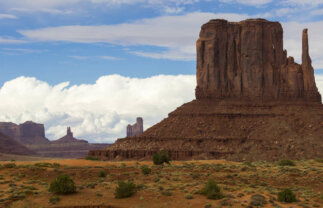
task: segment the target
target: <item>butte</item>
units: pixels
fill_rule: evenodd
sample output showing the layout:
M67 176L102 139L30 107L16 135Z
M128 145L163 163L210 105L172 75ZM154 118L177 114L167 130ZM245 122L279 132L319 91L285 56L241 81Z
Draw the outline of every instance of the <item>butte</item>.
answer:
M271 161L283 158L298 159L323 158L323 107L320 94L316 86L309 50L307 29L303 29L302 40L302 65L295 63L293 57L287 57L287 52L283 47L283 30L280 22L273 22L262 19L250 19L239 22L230 22L220 19L215 19L203 25L196 45L197 49L197 74L196 99L179 107L168 115L168 117L137 136L119 139L105 150L92 151L88 154L106 160L132 160L151 159L152 154L160 150L167 150L172 160L209 159L223 159L237 161L249 161L262 160Z

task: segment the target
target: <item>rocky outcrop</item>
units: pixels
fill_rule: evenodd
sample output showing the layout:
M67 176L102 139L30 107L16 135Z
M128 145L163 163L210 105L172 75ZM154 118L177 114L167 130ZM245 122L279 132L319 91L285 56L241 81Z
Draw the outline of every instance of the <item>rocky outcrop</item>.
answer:
M72 132L70 127L67 127L67 134L63 137L57 140L53 141L51 141L51 143L56 144L60 144L77 143L87 143L89 142L85 140L81 140L74 138L73 133L74 132Z
M197 42L197 76L196 99L210 98L217 99L238 99L251 100L252 102L261 101L292 101L321 102L321 97L315 84L313 67L311 65L311 60L309 56L307 28L303 32L303 40L302 65L296 64L292 57L287 58L287 52L283 48L283 30L279 22L272 22L262 19L255 19L242 21L238 23L224 20L212 20L202 26L200 37Z
M141 117L137 117L136 122L135 124L131 125L129 124L127 127L127 137L130 137L138 135L142 133L143 133L143 119Z
M44 144L49 143L49 141L45 136L45 132L44 125L42 124L38 124L31 121L28 121L24 123L19 125L9 122L0 122L0 130L3 134L7 135L22 144L28 145L39 144Z
M152 154L161 150L166 150L173 160L204 159L224 159L238 161L244 161L265 160L270 161L284 158L299 159L323 158L323 106L321 102L321 96L317 89L314 78L314 72L309 55L307 29L303 33L302 65L295 63L293 57L287 57L287 52L283 48L283 31L280 23L259 19L252 19L236 23L223 20L212 20L203 26L197 44L197 76L196 99L181 106L169 114L166 118L136 137L119 139L105 150L92 151L88 154L107 160L151 159Z

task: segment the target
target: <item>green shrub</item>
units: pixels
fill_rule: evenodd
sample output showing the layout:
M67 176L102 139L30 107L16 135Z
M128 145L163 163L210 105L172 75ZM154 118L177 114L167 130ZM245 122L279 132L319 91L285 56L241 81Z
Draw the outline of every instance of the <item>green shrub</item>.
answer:
M291 202L296 202L296 197L294 193L289 189L286 189L278 193L278 201L282 202L293 203Z
M292 160L286 159L282 159L284 160L280 160L279 165L282 166L295 166L295 164Z
M171 161L169 157L167 152L163 150L158 152L152 155L154 156L152 158L155 165L163 165L165 163L170 164L169 162Z
M52 196L49 200L49 201L51 204L55 204L60 201L60 198L57 196Z
M137 192L137 189L136 184L132 183L134 182L128 182L120 181L119 180L118 185L115 190L114 194L117 199L130 197Z
M76 187L74 182L69 176L65 174L60 174L55 180L51 182L50 186L49 191L56 194L62 194L62 195L75 193L76 191Z
M7 163L3 165L5 169L6 168L15 168L16 166L16 164L14 163Z
M86 156L85 159L87 160L96 161L100 160L96 157L92 156Z
M106 174L104 170L100 170L99 175L98 173L99 177L103 177L102 178L106 176Z
M206 184L204 188L200 191L202 193L200 194L206 195L208 199L219 199L223 198L223 196L220 189L216 183L214 179L210 179Z
M141 170L144 175L149 175L151 172L151 167L150 169L147 165L143 165L142 167L141 165Z

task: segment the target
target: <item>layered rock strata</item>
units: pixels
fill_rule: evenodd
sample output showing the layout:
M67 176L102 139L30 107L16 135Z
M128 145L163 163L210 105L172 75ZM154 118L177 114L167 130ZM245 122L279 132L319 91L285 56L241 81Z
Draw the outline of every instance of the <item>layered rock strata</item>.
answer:
M197 43L197 77L196 100L183 105L168 115L168 117L136 137L119 139L112 145L104 150L90 151L89 155L108 160L151 159L151 155L160 150L167 150L173 160L206 159L225 159L238 161L245 160L265 160L269 161L283 158L300 159L323 158L323 108L320 95L316 86L314 78L314 72L309 54L308 37L307 30L303 30L302 43L302 65L295 63L293 57L287 57L287 51L283 49L283 31L280 23L259 19L251 19L236 23L223 20L212 20L202 26L200 37Z

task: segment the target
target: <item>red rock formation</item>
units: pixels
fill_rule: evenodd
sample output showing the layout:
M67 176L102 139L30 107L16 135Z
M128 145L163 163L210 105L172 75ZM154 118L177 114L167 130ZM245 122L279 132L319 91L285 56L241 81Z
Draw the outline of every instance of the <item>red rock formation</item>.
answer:
M45 132L44 125L42 124L38 124L31 121L28 121L24 123L19 125L9 122L0 122L0 132L4 133L5 134L19 142L19 143L27 145L40 144L45 144L49 142L49 141L45 136Z
M141 117L137 117L136 122L135 124L131 125L129 124L127 127L127 137L130 137L138 135L142 133L143 133L143 119Z
M74 132L72 132L70 127L67 127L67 134L63 137L57 140L53 141L50 142L53 144L59 144L76 143L87 143L89 142L85 140L81 140L74 138L73 133Z
M320 95L315 84L313 67L309 56L307 30L303 31L303 42L302 65L295 63L293 57L287 57L287 52L283 50L283 31L281 25L277 22L271 22L261 19L254 19L235 23L224 20L212 20L203 25L197 45L197 77L196 100L183 105L168 115L168 117L136 137L119 139L112 145L105 150L92 151L88 154L104 159L113 160L118 159L151 159L151 155L160 150L167 150L173 160L202 159L225 159L238 161L245 160L277 160L283 158L300 159L323 158L323 108Z
M307 29L303 30L303 42L302 65L295 64L292 57L286 58L287 52L283 50L283 31L279 22L272 22L261 19L255 19L253 20L248 20L237 23L224 20L212 20L202 26L199 39L197 42L197 76L196 99L208 98L223 99L242 99L256 101L304 101L321 102L321 97L315 84L313 67L311 65L311 60L309 56Z
M10 154L23 155L36 155L36 153L30 150L24 146L13 139L1 133L0 134L0 153Z

